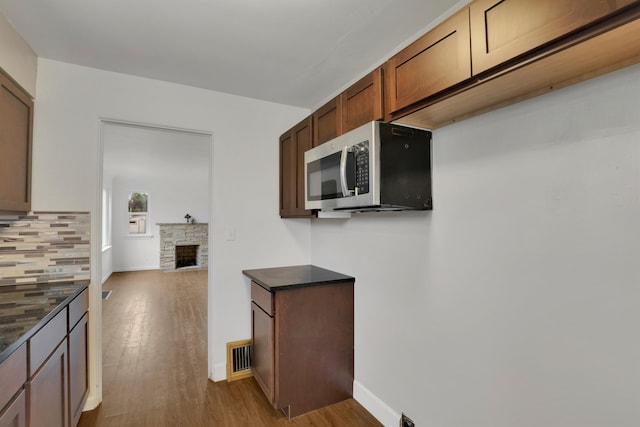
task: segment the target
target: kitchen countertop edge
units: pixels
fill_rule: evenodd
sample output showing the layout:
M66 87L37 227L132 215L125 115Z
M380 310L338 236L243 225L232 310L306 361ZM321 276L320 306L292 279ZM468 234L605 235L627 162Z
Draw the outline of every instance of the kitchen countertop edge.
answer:
M27 341L40 329L54 317L76 297L83 291L88 288L89 284L79 284L77 289L74 293L70 295L42 318L38 322L33 325L33 327L23 334L19 338L0 353L0 364L1 364L22 345Z
M256 283L266 290L272 292L290 289L333 284L345 282L354 282L355 278L347 275L312 265L299 265L297 266L274 267L270 268L243 270L242 273ZM308 272L310 277L300 277L300 272ZM269 277L269 273L281 274L277 278ZM287 277L287 273L293 274Z

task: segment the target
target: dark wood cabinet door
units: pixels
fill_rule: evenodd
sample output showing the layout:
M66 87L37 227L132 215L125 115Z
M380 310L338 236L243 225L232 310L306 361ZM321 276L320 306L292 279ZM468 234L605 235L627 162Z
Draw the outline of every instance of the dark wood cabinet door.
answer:
M25 392L23 389L12 403L2 412L0 412L0 427L26 427L26 405Z
M296 188L296 172L295 147L291 131L289 131L280 137L279 147L280 155L280 217L287 217L295 210Z
M254 377L269 400L270 402L274 403L274 380L275 376L274 357L274 319L265 312L254 302L252 302L252 368Z
M0 212L28 212L31 208L31 163L33 102L29 96L6 76L0 71Z
M473 72L474 75L498 65L547 43L560 38L573 31L611 14L625 6L634 3L634 0L586 0L582 1L566 0L537 0L534 5L530 0L477 0L470 4L470 17Z
M312 148L312 117L310 116L285 133L280 138L280 216L283 218L309 218L314 216L313 211L305 209L304 180L304 152Z
M23 386L27 378L27 343L23 344L6 359L0 365L0 412L7 405L15 395Z
M471 76L469 23L468 18L468 8L464 8L391 58L385 63L385 107L386 113L391 113L413 104L465 80Z
M68 391L67 366L68 362L67 343L65 338L27 385L29 408L29 427L68 427Z
M304 153L308 150L312 148L312 123L309 118L294 128L294 134L296 149L296 167L297 171L296 202L296 212L302 216L310 216L312 215L311 211L305 209L305 188Z
M342 134L342 117L340 97L338 96L321 107L313 113L313 136L314 134L312 145L314 147L330 140Z
M383 89L382 68L379 67L347 89L341 94L342 114L342 132L345 133L371 121L384 119L383 106Z
M70 332L68 337L69 351L69 414L72 427L76 426L81 415L88 393L88 353L87 349L88 341L88 313L87 312Z

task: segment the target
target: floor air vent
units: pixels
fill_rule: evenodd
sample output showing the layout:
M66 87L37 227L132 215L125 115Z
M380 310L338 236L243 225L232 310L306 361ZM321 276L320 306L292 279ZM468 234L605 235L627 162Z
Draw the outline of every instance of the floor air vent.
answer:
M234 381L252 376L251 361L251 340L241 340L243 341L238 341L227 343L227 381Z

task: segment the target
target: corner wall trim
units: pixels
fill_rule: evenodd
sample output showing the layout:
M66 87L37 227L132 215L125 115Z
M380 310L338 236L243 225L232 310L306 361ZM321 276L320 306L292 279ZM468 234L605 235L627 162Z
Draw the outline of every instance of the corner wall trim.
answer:
M397 413L385 403L365 387L357 381L354 380L353 389L353 398L357 401L381 423L386 427L395 427L399 425L401 415Z

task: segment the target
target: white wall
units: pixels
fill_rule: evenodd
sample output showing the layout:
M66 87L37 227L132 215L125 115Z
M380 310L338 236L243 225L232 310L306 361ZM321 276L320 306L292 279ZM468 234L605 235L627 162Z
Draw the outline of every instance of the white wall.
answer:
M397 426L399 413L404 411L421 427L630 427L640 425L640 309L640 66L636 66L435 131L433 151L434 211L430 213L361 214L347 221L317 220L312 221L312 263L356 276L355 340L356 397L388 426Z
M113 176L103 173L102 188L103 186L103 196L101 211L101 216L100 220L102 225L100 236L101 237L100 244L102 248L101 263L101 275L102 273L101 284L103 284L109 278L114 271L113 266L112 228L112 206L113 184Z
M114 271L159 269L160 240L158 223L185 223L184 217L187 212L198 222L207 223L209 216L209 177L211 145L211 135L111 123L104 123L102 129L104 156L104 179L112 178L112 225L113 267ZM131 236L128 231L128 220L127 203L129 195L134 192L144 192L149 195L148 236Z
M213 134L213 166L210 187L210 255L209 284L210 374L218 379L225 377L225 342L250 337L249 284L241 273L241 269L308 263L310 250L310 221L281 220L278 215L278 138L280 133L308 114L307 110L147 79L108 72L42 59L38 60L38 94L35 111L32 196L34 210L83 210L92 212L92 268L102 255L99 246L98 206L101 195L98 149L100 119L104 118L205 131ZM99 273L95 267L92 271L91 326L91 404L100 398L100 316ZM236 230L234 242L225 240L224 232L228 227Z
M11 25L3 14L0 12L0 67L7 73L33 97L35 96L36 84L37 58L36 55L30 47Z

